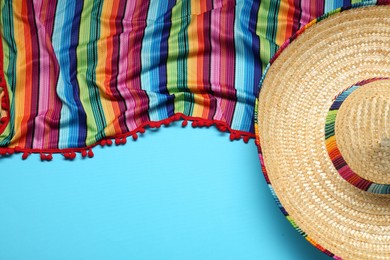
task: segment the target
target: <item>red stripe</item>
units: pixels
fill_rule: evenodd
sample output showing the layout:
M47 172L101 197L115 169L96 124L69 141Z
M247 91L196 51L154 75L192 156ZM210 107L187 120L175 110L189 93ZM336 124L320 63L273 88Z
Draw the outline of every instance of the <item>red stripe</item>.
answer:
M0 105L1 107L2 105L2 109L6 111L9 111L9 98L8 91L5 80L3 65L3 47L1 39L0 42L0 87L3 88L4 94L3 99L2 97L2 102ZM9 112L7 112L7 116L5 120L0 123L0 134L4 131L8 124L9 120ZM1 118L1 113L0 116Z

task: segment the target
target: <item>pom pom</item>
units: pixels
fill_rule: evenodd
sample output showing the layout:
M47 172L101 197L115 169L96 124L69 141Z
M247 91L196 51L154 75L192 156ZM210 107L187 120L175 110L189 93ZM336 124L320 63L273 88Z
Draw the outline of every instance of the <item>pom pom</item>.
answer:
M228 130L226 126L222 125L218 125L217 127L220 131L225 132Z
M196 128L198 125L196 121L193 121L191 125L193 128Z
M135 132L132 136L132 137L135 142L138 138L138 136Z
M69 159L72 160L76 158L76 153L74 152L70 152L69 155Z
M107 139L106 142L108 146L111 146L113 142L112 141L111 139Z
M118 145L122 144L121 143L121 139L117 138L115 140L115 144Z
M127 139L126 138L122 138L124 139L121 139L121 144L126 144L127 143Z
M213 123L209 121L205 121L204 124L206 127L210 127Z
M239 140L241 138L240 134L236 133L233 133L232 136L233 136L233 140Z
M24 152L22 156L22 159L25 160L28 158L29 154L26 152Z
M93 151L91 149L87 152L89 153L87 154L89 158L92 158L94 155Z
M100 141L100 144L102 147L106 145L107 143L108 142L104 139Z
M249 142L250 137L248 136L244 136L243 139L244 142L247 143Z
M186 127L188 125L188 121L186 120L185 119L182 123L182 127Z
M53 159L52 154L46 154L48 155L44 154L40 154L40 157L42 161L51 161Z
M81 153L81 155L84 159L87 155L87 151L86 150L82 150Z
M144 128L140 128L139 131L141 134L145 133L145 129Z

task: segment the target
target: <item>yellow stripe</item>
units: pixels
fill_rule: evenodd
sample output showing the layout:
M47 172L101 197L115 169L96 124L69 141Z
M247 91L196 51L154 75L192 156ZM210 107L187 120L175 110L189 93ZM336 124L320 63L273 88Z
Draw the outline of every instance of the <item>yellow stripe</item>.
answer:
M92 11L93 3L89 1L85 1L84 4L83 11L81 15L81 21L85 21L80 24L80 43L77 48L77 53L78 71L77 76L79 85L80 97L81 102L85 111L87 115L87 137L86 142L88 146L96 141L95 135L97 131L97 127L95 123L94 115L92 109L91 102L89 98L89 94L86 75L87 71L87 67L88 59L87 55L83 55L87 52L87 44L89 40L90 34L90 16Z
M13 19L14 27L14 34L17 51L18 50L16 62L17 73L16 74L16 86L26 86L26 58L24 32L24 23L17 17L22 17L21 10L22 12L22 5L21 1L15 1L13 4L13 13L14 21ZM20 145L16 141L21 139L21 133L22 121L24 114L25 104L25 100L24 87L15 88L15 93L14 93L17 98L15 98L15 125L14 129L15 133L11 142L11 146L16 146ZM19 116L21 118L16 118Z

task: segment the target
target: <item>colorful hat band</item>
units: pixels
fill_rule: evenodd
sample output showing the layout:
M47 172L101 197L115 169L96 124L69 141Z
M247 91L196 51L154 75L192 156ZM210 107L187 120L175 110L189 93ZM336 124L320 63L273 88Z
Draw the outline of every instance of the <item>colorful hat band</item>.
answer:
M353 171L344 158L339 148L336 138L336 119L339 111L341 107L344 102L353 92L362 87L370 83L381 80L388 80L388 78L375 78L360 82L348 88L343 91L335 98L333 103L331 106L327 115L325 129L325 142L328 153L331 160L334 166L337 170L341 177L356 187L365 191L378 194L390 194L390 184L383 184L374 182L366 179L362 177L357 173Z

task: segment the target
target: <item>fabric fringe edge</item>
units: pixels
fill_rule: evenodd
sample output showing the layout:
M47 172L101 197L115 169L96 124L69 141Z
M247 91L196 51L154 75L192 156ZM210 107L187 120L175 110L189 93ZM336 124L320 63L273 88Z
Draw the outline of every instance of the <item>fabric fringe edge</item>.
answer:
M181 113L177 113L172 116L163 120L145 123L133 130L127 133L114 136L105 137L105 138L89 146L81 148L51 149L38 149L22 148L18 146L12 148L0 147L0 158L10 156L17 153L22 153L22 159L25 160L32 154L40 154L41 161L51 161L53 158L53 154L62 154L66 160L74 160L79 152L82 158L92 158L94 155L92 148L99 145L103 147L106 146L117 145L123 145L127 143L127 138L131 137L135 141L137 140L139 134L144 134L147 128L157 129L163 126L168 126L172 123L178 121L182 121L181 127L186 127L190 120L192 128L198 128L215 126L220 132L229 132L230 134L229 141L242 140L246 143L248 143L250 139L255 139L257 135L246 132L232 129L226 122L189 116Z

